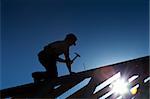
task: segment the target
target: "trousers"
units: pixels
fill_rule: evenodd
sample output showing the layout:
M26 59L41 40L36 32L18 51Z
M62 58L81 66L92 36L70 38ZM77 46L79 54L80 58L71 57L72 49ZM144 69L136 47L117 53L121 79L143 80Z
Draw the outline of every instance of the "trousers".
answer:
M48 79L51 79L52 80L57 78L58 76L57 68L56 63L57 56L56 58L56 56L51 54L47 54L45 51L41 51L40 53L39 51L38 58L39 60L42 65L42 67L43 65L46 70L46 72Z

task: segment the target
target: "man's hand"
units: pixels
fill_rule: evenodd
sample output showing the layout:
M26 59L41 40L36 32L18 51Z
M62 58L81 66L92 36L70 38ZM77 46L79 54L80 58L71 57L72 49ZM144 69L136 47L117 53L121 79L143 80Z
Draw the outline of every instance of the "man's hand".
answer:
M73 62L72 60L71 60L69 61L68 62L68 63L70 67Z

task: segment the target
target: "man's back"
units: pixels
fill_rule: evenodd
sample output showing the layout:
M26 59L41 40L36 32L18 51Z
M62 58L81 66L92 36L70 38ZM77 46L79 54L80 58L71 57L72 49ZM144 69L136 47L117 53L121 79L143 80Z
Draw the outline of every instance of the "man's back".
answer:
M51 43L44 47L44 51L45 51L50 54L54 54L59 56L60 55L64 53L67 53L69 51L69 47L66 42L62 40L63 41L56 41Z

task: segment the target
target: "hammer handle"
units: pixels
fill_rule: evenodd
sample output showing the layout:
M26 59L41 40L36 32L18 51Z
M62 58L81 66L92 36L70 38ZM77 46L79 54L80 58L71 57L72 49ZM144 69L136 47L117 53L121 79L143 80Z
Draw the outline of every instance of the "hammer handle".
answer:
M72 63L77 57L79 56L75 56L72 60Z

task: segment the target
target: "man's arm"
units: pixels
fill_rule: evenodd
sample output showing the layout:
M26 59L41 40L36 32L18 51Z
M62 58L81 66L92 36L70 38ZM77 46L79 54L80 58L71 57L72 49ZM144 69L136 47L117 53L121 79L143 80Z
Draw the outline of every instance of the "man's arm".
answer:
M69 47L66 52L64 52L65 59L67 67L71 75L71 72L72 74L71 67L72 61L70 60L69 55Z
M59 57L58 57L57 61L60 62L66 63L67 62L63 59Z

